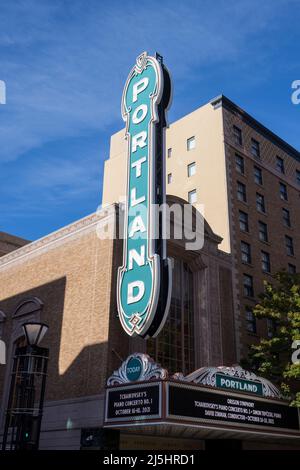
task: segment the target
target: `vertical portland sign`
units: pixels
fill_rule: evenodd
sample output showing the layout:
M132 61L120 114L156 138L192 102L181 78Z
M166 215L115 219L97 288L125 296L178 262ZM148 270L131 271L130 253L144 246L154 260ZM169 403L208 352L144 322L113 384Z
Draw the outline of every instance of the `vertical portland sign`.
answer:
M166 241L162 236L162 225L164 221L165 185L165 140L166 114L171 101L171 83L170 76L159 55L153 57L144 52L138 58L126 81L122 99L122 116L126 123L127 157L127 197L125 210L124 229L123 264L118 271L117 296L119 317L124 330L131 336L153 337L157 335L162 328L168 314L171 292L171 264L166 253Z

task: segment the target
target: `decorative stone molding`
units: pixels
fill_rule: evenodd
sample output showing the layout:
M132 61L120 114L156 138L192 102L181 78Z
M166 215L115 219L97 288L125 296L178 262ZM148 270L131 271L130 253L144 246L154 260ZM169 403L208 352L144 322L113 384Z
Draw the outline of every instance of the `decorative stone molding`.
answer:
M164 369L146 354L142 353L134 353L129 356L122 364L118 370L114 371L112 375L108 378L107 382L107 386L111 386L116 385L130 383L130 381L127 376L127 366L130 361L135 358L139 359L142 365L141 373L138 381L145 381L157 379L165 379L168 377L168 373L166 369Z
M239 366L225 367L227 366L220 366L218 367L203 367L197 370L186 376L181 373L174 374L172 378L182 381L190 382L216 387L216 373L231 377L245 380L249 381L258 382L262 384L263 392L264 397L277 398L282 398L280 390L268 380L262 377L258 376L252 372L244 370Z
M42 309L44 305L42 301L39 298L35 297L30 297L21 301L17 306L13 314L13 318L19 317L31 314L38 311L42 310Z
M65 242L69 237L77 235L83 231L94 230L96 231L97 224L107 217L107 210L102 209L94 213L56 231L38 240L28 244L0 258L0 269L3 267L15 262L25 259L28 257L40 252L49 250L54 245ZM116 206L114 203L112 206Z
M207 265L203 260L202 256L198 253L197 254L189 263L189 266L193 273L201 270L202 269L206 269L207 267Z

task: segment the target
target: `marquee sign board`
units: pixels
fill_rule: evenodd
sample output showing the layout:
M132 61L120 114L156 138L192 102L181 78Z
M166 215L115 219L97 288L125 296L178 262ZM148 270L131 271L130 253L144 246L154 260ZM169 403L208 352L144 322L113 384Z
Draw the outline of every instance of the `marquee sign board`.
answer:
M237 366L203 367L185 376L179 373L169 376L168 371L146 354L137 352L128 356L118 369L114 371L107 381L105 408L105 427L132 426L139 424L155 425L173 423L188 426L222 430L247 432L251 435L256 432L268 435L283 435L300 439L300 425L298 409L290 406L288 402L280 398L279 390L269 381ZM224 384L224 380L229 382Z
M250 394L225 391L206 386L181 382L169 379L165 380L156 380L125 385L109 386L106 391L105 427L134 426L140 423L151 425L155 423L158 427L160 423L164 426L169 423L177 423L183 426L201 427L205 429L220 429L224 431L236 431L249 433L253 436L256 432L271 436L282 435L300 439L300 429L298 409L290 407L288 403L282 400L251 396Z
M117 387L107 390L105 418L107 422L140 420L161 418L161 395L162 383L154 383L152 384L143 384L134 386L122 387L121 388Z
M250 429L281 430L299 431L299 418L297 409L289 406L287 403L268 399L254 398L247 394L243 394L224 392L191 385L170 383L168 384L167 399L168 417L201 424L215 424L229 426L239 426L245 429Z
M171 102L171 82L169 74L160 56L153 57L144 52L138 58L126 81L122 99L122 115L126 125L126 133L128 157L127 170L127 200L125 210L124 231L123 264L118 271L117 296L119 318L126 333L131 336L153 337L157 335L164 323L169 309L171 286L171 264L166 255L166 242L161 236L162 219L156 220L156 206L165 203L165 170L164 147L164 130L166 126L166 112Z

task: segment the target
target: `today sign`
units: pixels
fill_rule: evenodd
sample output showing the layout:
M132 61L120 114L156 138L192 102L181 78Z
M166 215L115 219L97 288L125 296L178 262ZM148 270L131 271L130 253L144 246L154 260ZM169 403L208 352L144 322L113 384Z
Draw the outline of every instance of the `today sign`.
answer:
M117 296L119 317L124 330L131 336L139 335L143 337L156 336L162 327L168 312L171 288L171 273L170 262L167 258L165 242L155 235L159 232L154 207L165 202L164 130L166 124L165 113L170 103L171 95L171 81L167 70L158 57L154 58L145 52L138 57L135 65L129 75L124 88L122 100L122 115L126 125L126 138L128 147L127 182L127 200L125 209L123 263L118 272Z
M142 364L141 360L137 357L131 357L126 366L126 375L128 380L131 381L137 381L140 377L142 373Z

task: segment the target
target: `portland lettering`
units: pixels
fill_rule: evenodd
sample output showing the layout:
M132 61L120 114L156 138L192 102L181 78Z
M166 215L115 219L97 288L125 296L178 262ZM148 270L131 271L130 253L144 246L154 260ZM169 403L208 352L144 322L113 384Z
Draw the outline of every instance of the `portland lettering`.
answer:
M170 96L170 81L165 82L165 78L169 77L159 60L144 53L138 57L136 64L130 73L124 89L122 101L122 113L126 126L126 134L128 158L127 163L127 199L125 211L123 256L123 265L119 268L117 293L119 318L124 329L131 336L139 335L144 337L156 335L161 326L167 312L167 300L160 298L161 286L163 282L168 293L170 287L169 264L166 258L166 250L158 249L154 234L158 227L155 227L154 206L157 202L157 188L162 196L164 174L158 180L156 168L163 158L163 152L157 153L157 141L163 134L159 130L159 126L165 126L165 119L159 119L170 99L165 100L164 87Z

